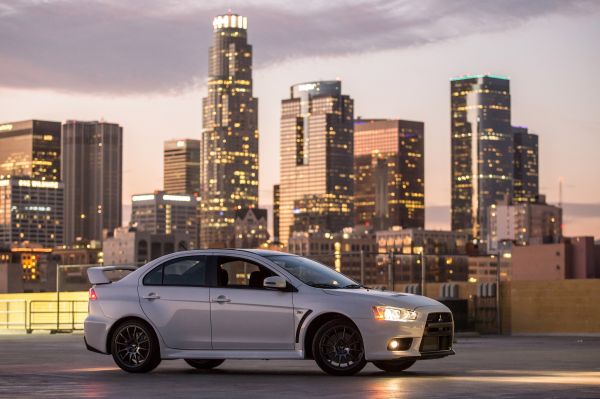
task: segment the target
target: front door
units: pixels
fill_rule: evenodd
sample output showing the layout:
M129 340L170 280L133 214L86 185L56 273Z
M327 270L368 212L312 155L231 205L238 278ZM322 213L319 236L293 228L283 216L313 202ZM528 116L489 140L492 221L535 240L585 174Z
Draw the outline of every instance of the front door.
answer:
M186 256L167 261L146 274L138 290L142 309L149 319L158 330L167 347L178 349L211 349L210 308L210 289L207 283L208 264L206 256Z
M292 292L267 289L263 287L263 279L276 274L269 269L253 261L238 257L223 256L216 258L213 264L216 270L217 287L211 289L211 303L212 345L213 349L230 350L290 350L294 348L294 325Z

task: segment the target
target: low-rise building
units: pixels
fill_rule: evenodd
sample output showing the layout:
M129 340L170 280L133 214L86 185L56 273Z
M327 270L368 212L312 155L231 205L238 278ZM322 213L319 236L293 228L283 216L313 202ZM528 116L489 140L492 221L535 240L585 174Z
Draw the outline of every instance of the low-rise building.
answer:
M437 230L428 230L416 228L404 229L395 227L389 230L376 232L377 249L381 259L394 264L394 272L391 277L394 284L402 282L417 283L421 282L422 257L425 261L426 282L468 281L468 259L467 255L468 237L466 233Z
M521 246L526 245L559 243L562 237L562 208L545 203L545 196L538 195L536 202L528 202L511 204L506 200L499 202L488 209L488 214L489 225L487 243L489 253L494 253L505 248L505 244Z
M234 248L258 248L264 244L269 240L268 225L267 217L268 213L266 209L254 208L244 208L236 211L234 224L235 240Z
M119 227L105 237L103 244L104 265L142 265L148 262L164 255L188 249L186 244L189 237L186 233L176 232L169 234L153 233L139 230L134 227Z
M361 227L356 229L348 228L339 233L317 232L293 232L288 241L288 252L307 257L331 267L343 273L349 277L366 285L373 286L387 285L387 277L385 266L377 263L377 251L374 233Z
M565 239L559 243L522 246L514 246L512 252L512 280L552 280L575 279L600 278L600 260L598 247L594 244L593 237L574 237Z

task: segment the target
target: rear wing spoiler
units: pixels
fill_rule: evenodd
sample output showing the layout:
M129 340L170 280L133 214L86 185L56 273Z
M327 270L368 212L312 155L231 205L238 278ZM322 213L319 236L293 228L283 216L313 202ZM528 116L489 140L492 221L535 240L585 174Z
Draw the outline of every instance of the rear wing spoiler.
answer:
M139 269L134 266L126 266L110 266L90 267L87 271L88 278L91 284L95 285L102 284L107 284L111 283L111 281L104 272L114 271L125 270L133 271Z

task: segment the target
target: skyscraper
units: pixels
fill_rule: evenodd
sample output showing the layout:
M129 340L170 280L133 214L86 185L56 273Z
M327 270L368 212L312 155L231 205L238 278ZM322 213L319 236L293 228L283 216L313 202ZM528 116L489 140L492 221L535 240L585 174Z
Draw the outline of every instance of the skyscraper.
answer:
M61 126L60 122L32 120L17 122L11 122L0 124L0 178L19 177L28 177L35 180L48 181L60 181L61 151Z
M208 95L203 100L203 128L201 146L201 218L200 239L202 247L224 247L233 246L233 228L236 210L244 208L254 208L258 206L258 101L252 94L252 48L247 41L247 18L234 14L216 16L213 21L213 43L209 52L209 66Z
M61 183L57 181L46 181L14 177L7 179L0 179L0 244L9 246L17 244L27 243L40 245L47 248L52 248L63 243L63 188Z
M535 203L539 194L539 166L538 135L528 132L528 127L513 126L514 154L513 199L513 203Z
M341 81L319 81L292 85L290 98L282 101L281 130L280 211L280 241L286 244L292 231L311 231L336 232L352 224L353 166L353 100L347 95L342 95Z
M122 154L123 140L122 127L117 124L94 121L68 121L63 125L62 142L63 164L62 178L65 189L65 215L64 219L65 243L69 245L78 242L85 242L102 239L102 229L112 230L121 225L122 187Z
M424 151L424 123L404 120L377 120L357 119L354 124L354 204L355 224L371 226L378 230L388 229L393 226L400 226L404 228L425 228Z
M486 237L487 207L506 197L512 198L513 182L513 137L511 123L511 109L509 79L492 75L476 75L451 79L451 147L452 231L467 232L472 238L479 239Z
M200 191L200 140L182 139L180 140L169 140L164 142L164 165L163 163L164 171L163 177L164 181L164 191L170 194L198 194Z
M273 242L279 242L280 240L279 230L280 216L280 184L273 185Z

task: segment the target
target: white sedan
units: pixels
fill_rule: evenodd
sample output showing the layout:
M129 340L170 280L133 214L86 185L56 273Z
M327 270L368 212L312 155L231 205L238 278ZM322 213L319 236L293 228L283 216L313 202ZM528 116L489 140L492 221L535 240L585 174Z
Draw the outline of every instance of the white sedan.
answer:
M117 365L127 372L147 372L158 366L162 359L183 359L197 369L210 369L218 366L228 359L314 359L321 369L333 375L351 375L357 373L369 362L388 372L402 371L413 365L417 360L439 358L453 354L453 319L449 308L434 300L423 296L369 289L328 267L303 257L279 252L259 250L199 250L175 253L156 259L114 282L106 275L120 267L97 267L87 270L92 285L89 295L89 314L85 321L85 343L89 350L112 355Z

